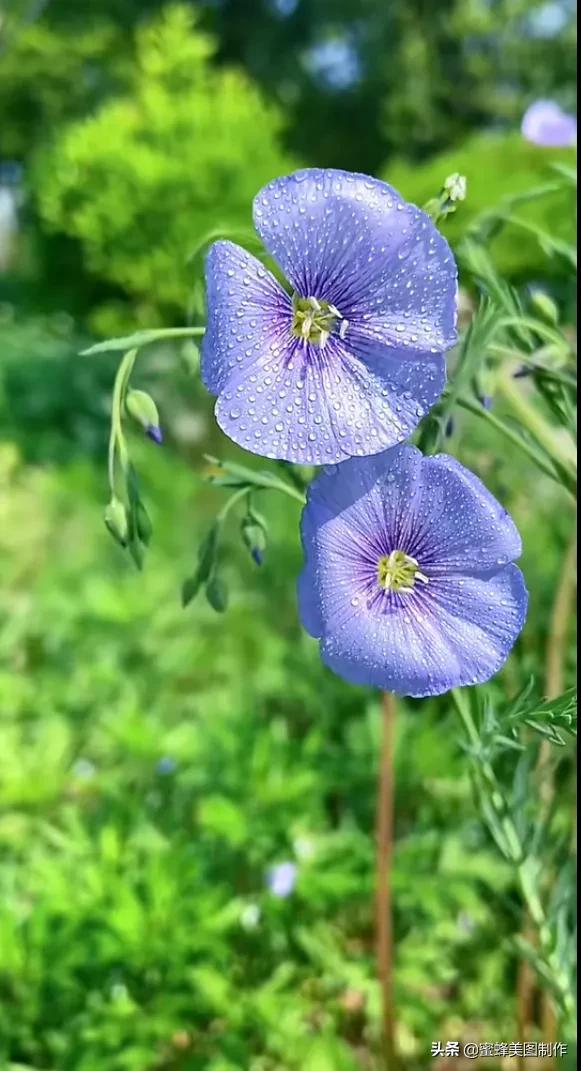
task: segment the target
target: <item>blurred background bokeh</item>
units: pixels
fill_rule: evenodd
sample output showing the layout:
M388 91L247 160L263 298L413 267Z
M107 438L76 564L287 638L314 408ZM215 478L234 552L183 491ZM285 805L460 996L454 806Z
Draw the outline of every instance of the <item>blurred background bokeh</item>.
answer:
M445 229L453 243L481 212L542 182L551 163L572 161L573 151L532 145L520 132L522 113L536 99L553 99L569 112L575 103L575 13L573 0L132 0L0 0L0 1066L17 1071L347 1071L373 1069L379 1000L373 966L373 816L379 728L377 695L334 679L296 619L295 582L300 565L297 504L267 499L270 540L264 566L257 568L232 530L223 553L232 597L227 614L219 616L200 598L183 612L178 592L223 495L203 482L204 454L242 458L216 427L187 344L153 346L140 362L140 382L157 398L166 437L163 449L136 440L133 447L156 533L142 574L133 569L102 525L109 408L117 355L78 356L93 340L142 328L203 321L203 253L211 235L248 232L253 194L268 180L302 165L334 166L376 174L422 205L454 170L467 175L469 199ZM514 1040L517 958L510 940L520 926L512 874L495 850L476 813L450 702L404 703L398 726L395 911L400 1048L410 1069L436 1064L429 1047L436 1039ZM531 608L525 633L492 690L511 696L533 674L542 690L548 622L572 519L563 491L490 429L466 414L456 423L449 449L477 471L515 516L523 535ZM532 231L501 232L490 248L499 271L516 287L543 287L568 315L571 275L534 237L537 224L565 241L574 228L571 206L557 197L532 202L525 210ZM567 681L573 676L573 638L564 659Z

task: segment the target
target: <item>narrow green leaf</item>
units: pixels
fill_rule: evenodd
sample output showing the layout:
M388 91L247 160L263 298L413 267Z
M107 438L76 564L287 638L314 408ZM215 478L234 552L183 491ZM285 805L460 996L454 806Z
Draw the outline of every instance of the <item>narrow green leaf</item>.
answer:
M204 334L205 328L201 327L186 327L182 328L171 328L149 329L142 330L130 335L107 340L96 344L81 352L81 356L90 356L103 353L123 350L136 349L156 341L173 340Z
M206 585L205 591L207 599L211 607L217 612L222 613L227 609L228 603L228 591L227 587L221 578L214 574Z

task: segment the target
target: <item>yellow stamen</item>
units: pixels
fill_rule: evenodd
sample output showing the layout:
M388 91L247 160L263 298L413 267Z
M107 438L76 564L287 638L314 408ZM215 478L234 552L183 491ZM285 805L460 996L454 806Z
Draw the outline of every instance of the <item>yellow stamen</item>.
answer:
M344 339L348 324L339 311L335 306L314 297L301 298L295 294L293 298L293 318L291 331L293 336L297 337L324 347L335 329L339 326L339 336Z
M428 577L420 571L417 560L403 551L395 550L379 559L377 570L378 585L385 590L403 593L409 593L413 591L416 581L420 581L425 584L429 583Z

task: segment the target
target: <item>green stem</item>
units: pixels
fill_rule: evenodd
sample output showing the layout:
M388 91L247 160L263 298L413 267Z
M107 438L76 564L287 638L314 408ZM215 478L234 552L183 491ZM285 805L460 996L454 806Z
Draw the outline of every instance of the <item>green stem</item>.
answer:
M151 343L168 339L177 339L194 337L205 333L205 327L182 327L176 328L145 329L128 336L111 339L96 344L81 352L84 357L108 352L112 352L134 348L138 349Z
M183 338L194 337L205 333L206 327L184 327L174 328L150 329L151 341L162 340L168 338Z
M576 455L573 445L567 451L556 438L553 428L548 424L534 406L524 396L520 388L511 376L505 374L498 377L497 389L519 420L529 431L550 457L554 458L562 467L571 469L574 475L576 467Z
M305 494L299 491L285 481L279 480L275 477L270 477L266 476L263 478L258 477L255 482L255 486L260 488L278 490L284 493L294 500L300 502L303 507L306 503L306 498Z
M246 487L235 492L227 501L222 509L217 516L216 520L220 523L223 522L230 511L240 500L251 493L250 488Z
M126 353L118 368L115 380L112 402L111 425L108 453L108 466L109 482L112 493L115 494L115 459L118 452L122 466L126 467L128 455L122 428L122 409L128 381L138 353L138 349L132 349Z
M462 692L454 688L451 693L457 710L469 740L474 749L479 755L478 767L488 785L493 806L498 815L505 840L507 854L515 865L519 867L523 854L522 849L516 828L506 811L506 807L499 791L498 782L491 763L482 754L480 738L472 717L469 705Z
M538 893L534 858L526 856L516 827L509 813L506 801L491 763L482 753L482 746L469 704L461 690L452 688L451 695L470 744L473 746L478 767L488 787L490 801L500 821L505 838L506 856L514 865L522 896L531 919L537 931L539 946L543 952L546 965L550 968L554 991L559 995L561 1005L566 1014L571 1016L575 1015L575 1002L553 946L552 938L546 914Z
M466 397L459 397L457 401L459 405L484 420L507 438L523 452L549 477L560 482L557 472L550 464L546 462L536 449L511 428L482 405Z

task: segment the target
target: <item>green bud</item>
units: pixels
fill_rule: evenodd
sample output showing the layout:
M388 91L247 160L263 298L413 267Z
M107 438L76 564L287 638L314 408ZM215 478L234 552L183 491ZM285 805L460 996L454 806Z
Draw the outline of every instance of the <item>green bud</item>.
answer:
M450 201L454 203L464 201L467 194L467 182L466 177L458 173L453 173L445 179L443 186L443 190Z
M155 403L149 394L140 390L129 390L125 400L125 407L129 416L139 424L154 441L161 443L162 439L159 416Z
M243 542L249 551L253 559L257 565L262 565L264 558L264 554L267 544L267 532L265 522L255 514L249 514L241 521L241 530Z
M444 436L446 421L443 422L441 417L436 413L432 413L422 423L419 434L418 443L419 449L426 454L431 454L440 449L441 443Z
M106 525L113 538L123 547L127 546L129 535L129 523L126 509L122 502L114 495L105 510L104 519Z
M135 514L135 525L137 534L140 541L145 545L149 545L153 532L153 528L148 513L140 500L136 505Z
M217 612L221 613L227 609L228 601L228 591L224 582L215 573L207 583L205 591L207 600L212 608Z
M539 290L535 290L531 296L531 305L534 312L545 322L553 326L557 325L559 321L559 311L558 307L552 298L546 292Z

